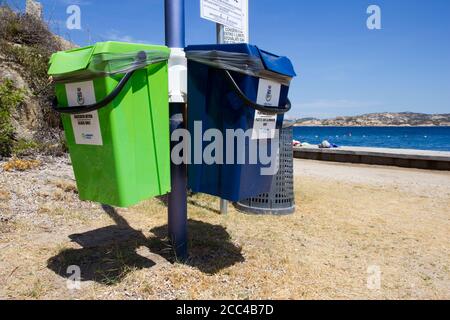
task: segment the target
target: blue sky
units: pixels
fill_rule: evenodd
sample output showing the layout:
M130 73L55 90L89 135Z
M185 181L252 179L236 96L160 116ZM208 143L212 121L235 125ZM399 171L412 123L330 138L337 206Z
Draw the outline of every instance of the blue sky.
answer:
M250 0L250 42L278 54L286 55L291 58L299 75L292 83L291 98L295 108L291 115L297 117L309 116L322 117L391 111L408 111L432 113L450 113L450 0L313 0ZM80 45L86 45L92 42L108 40L135 41L159 44L164 44L163 0L132 0L128 1L104 0L41 0L45 7L45 18L51 22L53 30ZM215 43L215 24L200 18L199 0L186 0L187 44ZM65 27L66 9L69 4L78 4L82 11L82 30L69 31ZM372 4L380 6L382 14L382 30L370 30L366 27L367 7ZM22 7L25 1L10 1Z

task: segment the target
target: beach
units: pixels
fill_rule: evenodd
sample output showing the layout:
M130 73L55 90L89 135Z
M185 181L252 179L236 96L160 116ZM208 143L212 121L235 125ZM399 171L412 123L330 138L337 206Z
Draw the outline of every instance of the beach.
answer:
M398 192L403 192L414 195L450 199L450 172L446 171L439 171L392 167L388 166L378 166L359 164L352 164L295 159L294 164L294 172L297 179L309 178L330 183L357 185L363 185L367 187L373 187L379 190Z
M295 189L297 208L294 215L278 217L245 215L230 207L229 215L219 215L219 199L201 195L190 196L189 201L190 258L185 265L175 261L167 238L167 209L163 198L150 200L130 209L116 209L79 201L69 161L65 158L45 159L41 167L22 172L0 172L0 298L59 299L450 299L450 172L323 162L295 159ZM74 265L81 267L82 280L80 288L69 289L67 268Z

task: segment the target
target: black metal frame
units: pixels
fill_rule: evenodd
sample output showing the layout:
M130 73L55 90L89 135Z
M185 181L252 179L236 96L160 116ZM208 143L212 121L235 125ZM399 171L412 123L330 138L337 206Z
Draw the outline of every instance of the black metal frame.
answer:
M236 82L231 74L228 70L222 69L228 82L230 86L235 92L242 101L248 106L256 110L269 114L277 115L286 113L290 111L292 107L291 103L289 99L287 99L287 104L283 108L279 107L270 107L258 104L250 100L242 91L239 86Z
M100 109L106 106L112 102L119 94L133 75L136 70L130 72L125 74L125 75L120 81L116 88L106 97L101 101L91 105L82 106L78 107L62 107L58 105L58 101L56 96L52 103L52 107L54 111L63 114L67 114L74 115L92 112Z

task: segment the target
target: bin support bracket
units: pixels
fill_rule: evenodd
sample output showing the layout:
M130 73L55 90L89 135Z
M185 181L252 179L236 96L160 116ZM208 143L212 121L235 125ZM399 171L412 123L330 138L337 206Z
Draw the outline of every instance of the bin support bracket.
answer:
M220 212L223 216L224 215L228 214L228 201L223 199L220 199Z

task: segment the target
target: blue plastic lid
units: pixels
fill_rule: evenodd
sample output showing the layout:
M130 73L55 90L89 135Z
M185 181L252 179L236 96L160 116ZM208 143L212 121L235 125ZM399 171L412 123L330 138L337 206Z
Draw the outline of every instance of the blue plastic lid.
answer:
M279 56L269 52L259 49L256 45L242 44L211 44L209 45L192 45L185 48L185 51L211 51L215 50L219 51L241 53L245 53L253 57L260 58L265 68L270 71L273 72L290 77L295 77L296 75L294 68L290 59L284 56Z
M295 78L296 74L294 68L291 62L287 57L283 56L278 56L274 54L259 49L260 54L263 62L267 70Z

